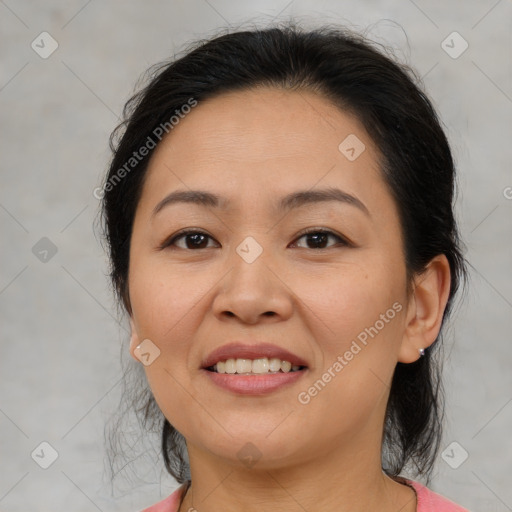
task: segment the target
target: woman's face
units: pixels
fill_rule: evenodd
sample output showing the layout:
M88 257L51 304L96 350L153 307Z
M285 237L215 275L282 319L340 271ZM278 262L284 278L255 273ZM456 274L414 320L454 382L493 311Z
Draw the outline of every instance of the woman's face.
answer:
M368 447L368 439L379 440L391 379L397 361L409 354L404 335L407 320L406 271L397 209L379 170L378 151L360 122L315 93L262 88L225 94L198 104L161 142L152 156L135 218L130 248L129 293L132 309L131 356L148 364L144 366L155 400L171 424L185 436L189 449L240 464L249 456L268 467L300 462L332 451L334 447ZM211 352L235 341L243 345L271 344L291 352L307 366L295 374L259 375L213 374L202 366ZM160 204L170 193L198 191L218 196L218 205L176 201ZM329 200L307 196L327 189L340 191ZM186 229L202 234L185 235L166 245L178 231ZM300 192L305 194L282 205L283 198ZM234 364L247 370L247 362Z

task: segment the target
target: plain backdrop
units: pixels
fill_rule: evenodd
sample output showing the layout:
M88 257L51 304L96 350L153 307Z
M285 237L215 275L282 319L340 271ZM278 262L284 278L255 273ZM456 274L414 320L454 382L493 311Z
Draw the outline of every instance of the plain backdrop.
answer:
M512 371L512 250L512 4L509 0L439 1L277 0L243 1L213 0L123 2L119 0L27 1L0 1L1 72L0 76L1 142L0 222L2 239L0 270L1 346L0 369L0 511L7 512L65 510L70 511L137 511L167 496L178 484L165 473L158 451L158 437L144 436L155 447L133 462L139 477L130 479L130 465L120 469L113 485L108 478L103 429L121 394L121 343L127 338L126 323L120 325L107 279L107 258L92 228L99 209L92 190L99 185L109 160L108 138L140 76L152 64L171 57L192 40L207 38L226 26L235 29L251 22L261 26L292 17L312 26L323 22L345 24L394 49L398 58L416 68L443 122L459 172L458 218L472 268L469 292L457 311L446 341L447 428L431 488L476 512L512 511ZM133 432L134 453L143 440Z

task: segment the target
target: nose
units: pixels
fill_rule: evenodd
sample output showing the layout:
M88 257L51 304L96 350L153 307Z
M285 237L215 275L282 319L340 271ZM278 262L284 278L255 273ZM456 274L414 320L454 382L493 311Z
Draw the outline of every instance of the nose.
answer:
M236 253L229 260L230 269L218 285L218 289L212 305L214 314L223 319L234 317L247 324L255 324L264 320L274 322L285 320L292 314L293 306L293 294L289 286L285 281L278 267L264 251L261 255L250 263Z

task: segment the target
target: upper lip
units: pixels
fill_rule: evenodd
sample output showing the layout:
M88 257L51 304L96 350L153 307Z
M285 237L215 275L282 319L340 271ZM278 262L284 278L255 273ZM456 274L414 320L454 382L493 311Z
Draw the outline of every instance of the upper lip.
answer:
M277 358L288 361L293 365L304 366L308 364L300 357L281 347L271 344L266 343L250 344L246 344L238 342L233 342L222 346L212 351L202 362L202 368L208 368L220 361L225 361L229 359L242 359Z

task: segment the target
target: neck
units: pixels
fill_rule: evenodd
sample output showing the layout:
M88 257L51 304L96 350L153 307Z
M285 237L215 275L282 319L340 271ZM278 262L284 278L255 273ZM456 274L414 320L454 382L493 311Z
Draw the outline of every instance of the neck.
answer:
M260 460L250 469L241 469L240 465L214 457L192 445L188 445L192 484L187 491L179 512L194 510L201 512L254 512L269 509L278 512L284 512L300 510L330 512L366 512L370 510L416 512L416 498L414 490L387 477L381 470L380 445L355 449L358 442L341 450L319 454L295 464L277 467Z

